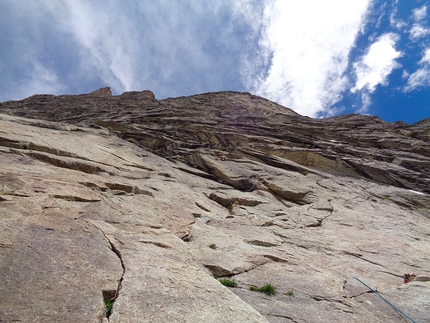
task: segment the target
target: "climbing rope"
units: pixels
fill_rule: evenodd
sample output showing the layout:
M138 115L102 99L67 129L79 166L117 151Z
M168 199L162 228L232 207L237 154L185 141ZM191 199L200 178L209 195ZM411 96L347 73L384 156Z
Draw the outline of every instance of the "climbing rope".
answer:
M244 192L248 192L252 191L256 184L255 182L252 187L249 189Z
M291 243L286 240L283 236L279 234L275 231L273 230L269 230L272 232L277 236L281 238L286 244L288 244L294 248L296 248L296 246L295 246Z
M394 309L402 315L411 321L411 322L416 323L413 319L406 314L397 307L390 302L381 295L375 290L373 289L361 280L356 277L352 276L351 277L355 279L361 283L365 286L371 291L382 299Z
M357 277L351 276L351 277L355 279L368 288L370 291L378 296L388 304L395 310L409 320L414 323L418 323L415 321L409 316L381 295L375 290L369 286L364 282L358 278ZM264 229L271 232L282 239L285 243L290 245L295 248L295 246L287 241L284 237L273 230L262 228ZM228 199L231 205L231 207L233 207L233 203L225 191L224 193ZM247 215L245 215L250 222L252 226L256 226L255 225ZM254 184L250 190L247 191L251 191L254 188L255 184ZM340 275L344 276L344 273Z

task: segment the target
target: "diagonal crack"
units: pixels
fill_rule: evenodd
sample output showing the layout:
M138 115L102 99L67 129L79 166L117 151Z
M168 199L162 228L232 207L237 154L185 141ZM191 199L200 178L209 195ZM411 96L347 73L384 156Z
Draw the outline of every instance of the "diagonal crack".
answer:
M359 253L350 252L345 250L341 252L344 254L350 255L367 262L372 264L383 268L387 270L389 270L390 269L386 267L381 264L374 261L372 261L368 259L364 258L362 254L357 254Z
M295 320L293 317L285 315L279 314L266 314L267 316L271 316L275 317L284 318L289 320L293 322L294 323L299 323L299 321Z

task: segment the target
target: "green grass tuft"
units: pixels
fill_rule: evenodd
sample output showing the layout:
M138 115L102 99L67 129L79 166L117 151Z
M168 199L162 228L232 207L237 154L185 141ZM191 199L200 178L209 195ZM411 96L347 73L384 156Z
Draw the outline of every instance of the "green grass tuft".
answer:
M224 286L231 287L237 287L238 285L236 281L235 280L225 279L219 279L220 283L224 285Z
M217 248L216 244L210 244L208 247L212 249L217 249Z
M112 308L114 303L115 302L109 299L108 299L106 300L105 301L105 305L106 317L109 317L110 316L112 312Z
M275 295L277 292L276 288L272 285L273 284L268 283L267 284L261 287L253 286L255 285L250 286L250 290L253 291L260 292L264 293L268 295Z
M284 294L284 295L293 296L294 294L295 293L291 290L290 290L285 293Z

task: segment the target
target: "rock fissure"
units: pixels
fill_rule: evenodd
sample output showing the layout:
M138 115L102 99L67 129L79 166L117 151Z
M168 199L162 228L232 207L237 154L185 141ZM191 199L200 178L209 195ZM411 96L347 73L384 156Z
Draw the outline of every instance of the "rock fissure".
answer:
M126 268L121 254L119 250L112 241L103 230L93 223L87 221L85 222L90 223L101 232L109 244L109 247L116 256L120 262L122 270L121 276L118 280L118 284L116 290L112 291L102 291L103 297L107 307L108 305L110 308L106 310L106 316L108 320L112 312L114 303L118 298L120 294L122 287L122 283L126 272Z
M271 260L273 261L275 262L276 261L270 258L268 257L270 260L264 259L264 260L252 265L247 268L240 267L240 268L227 269L217 265L207 264L203 265L209 270L210 270L215 277L231 277L249 272L258 268L266 264Z
M380 263L364 258L362 254L358 254L353 252L343 250L342 253L353 256L369 263L383 268L387 270L390 270L384 266Z
M365 294L373 294L373 292L369 290L353 295L346 296L348 297L346 298L353 299L359 297Z
M287 319L294 323L301 323L304 321L298 320L297 321L294 317L286 315L281 314L277 314L269 313L265 315L270 316L281 318Z

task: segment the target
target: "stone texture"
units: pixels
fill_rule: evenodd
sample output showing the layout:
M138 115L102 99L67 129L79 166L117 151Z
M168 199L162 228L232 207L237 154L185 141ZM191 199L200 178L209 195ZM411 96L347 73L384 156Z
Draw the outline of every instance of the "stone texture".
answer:
M429 195L430 154L428 120L410 126L403 123L385 123L374 117L351 115L319 120L303 117L270 101L245 93L227 92L206 94L157 101L151 91L129 92L113 97L108 87L89 94L74 96L36 95L24 100L0 103L0 118L0 322L103 322L405 322L404 318L354 277L359 278L418 322L430 321L430 282L420 281L403 284L403 273L430 274ZM272 296L250 291L249 286L261 286L272 283L279 293ZM218 275L234 279L239 287L229 289L218 282ZM115 298L112 314L106 319L104 304L105 297Z

